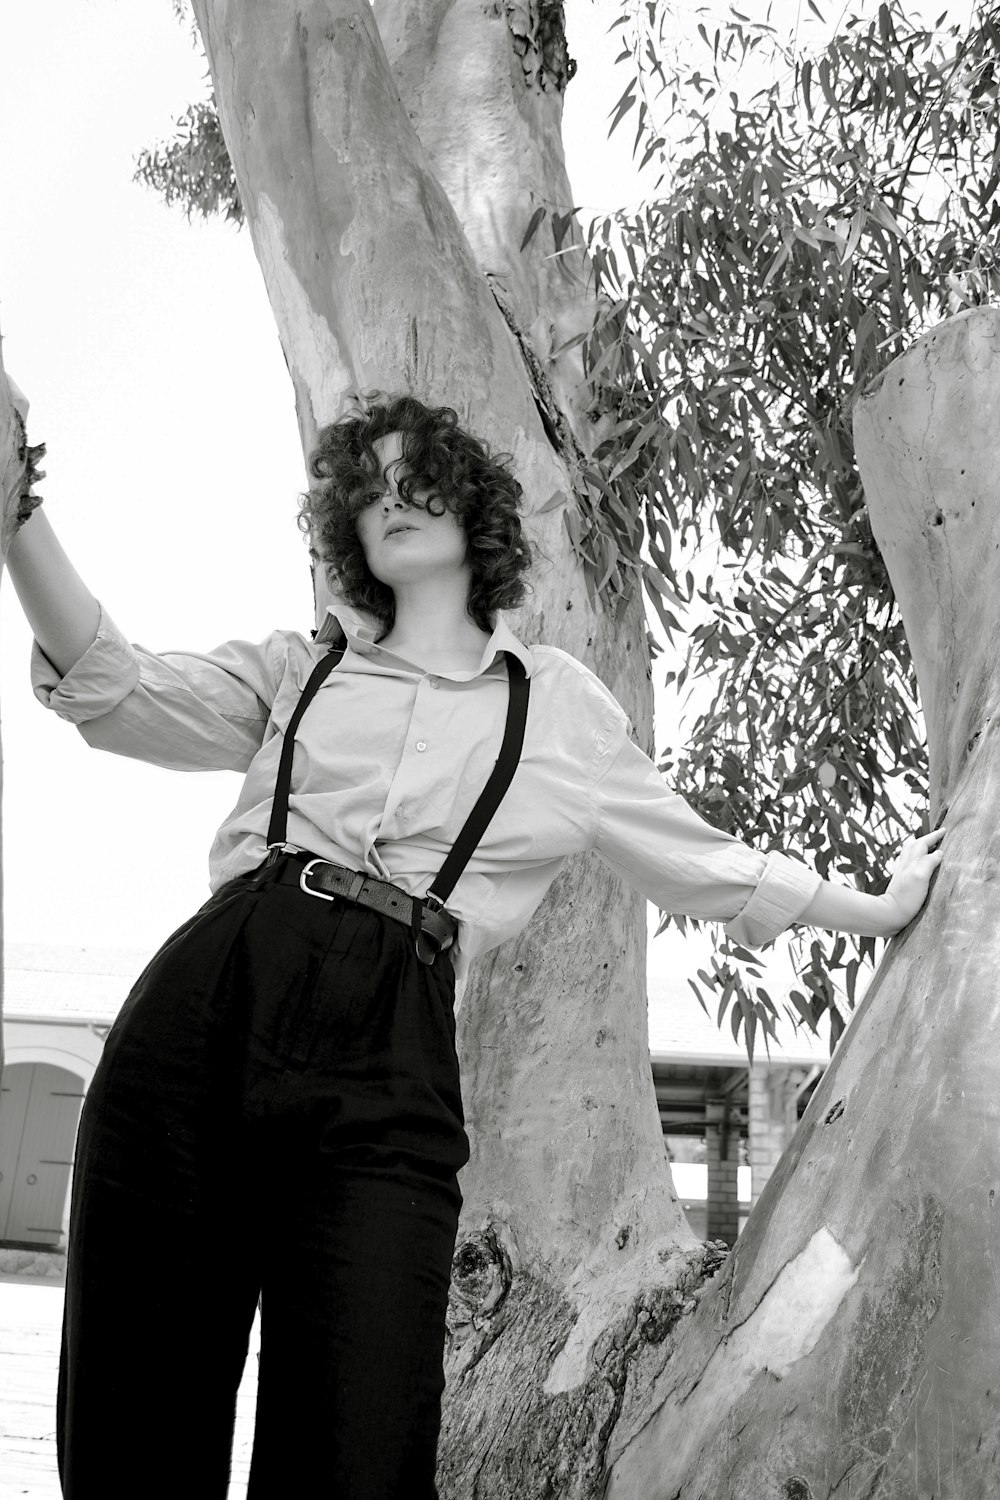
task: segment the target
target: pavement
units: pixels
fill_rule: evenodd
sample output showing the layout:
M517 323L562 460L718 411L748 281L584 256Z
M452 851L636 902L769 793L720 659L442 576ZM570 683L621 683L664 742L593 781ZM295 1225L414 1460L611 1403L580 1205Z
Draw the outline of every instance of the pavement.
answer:
M50 1278L0 1274L0 1500L60 1500L61 1494L57 1472L54 1414L64 1287ZM229 1500L246 1500L255 1409L259 1324L255 1321L238 1401Z

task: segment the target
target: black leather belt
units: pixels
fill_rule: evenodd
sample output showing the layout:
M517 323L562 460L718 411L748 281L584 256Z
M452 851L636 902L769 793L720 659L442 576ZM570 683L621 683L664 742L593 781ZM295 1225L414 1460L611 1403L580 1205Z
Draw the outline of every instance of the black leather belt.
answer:
M430 937L440 952L452 946L458 929L458 921L442 908L438 909L426 898L415 898L393 884L320 858L307 851L296 851L287 848L283 851L289 862L281 865L276 878L280 884L297 884L306 894L332 901L338 897L379 912L399 922L412 931L421 932Z

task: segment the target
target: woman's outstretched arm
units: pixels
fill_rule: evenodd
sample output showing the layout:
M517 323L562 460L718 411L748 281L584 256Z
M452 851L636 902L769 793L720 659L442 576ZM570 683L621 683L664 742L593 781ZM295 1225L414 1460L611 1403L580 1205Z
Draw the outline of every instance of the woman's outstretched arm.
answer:
M705 821L665 781L654 764L633 740L625 713L611 700L615 720L606 736L605 766L596 779L593 801L597 811L595 851L662 911L725 922L727 934L746 947L758 948L792 925L800 924L885 939L907 926L926 900L930 879L943 857L937 846L943 829L906 841L892 869L887 890L881 895L866 894L848 885L826 880L799 860L775 852L764 854Z

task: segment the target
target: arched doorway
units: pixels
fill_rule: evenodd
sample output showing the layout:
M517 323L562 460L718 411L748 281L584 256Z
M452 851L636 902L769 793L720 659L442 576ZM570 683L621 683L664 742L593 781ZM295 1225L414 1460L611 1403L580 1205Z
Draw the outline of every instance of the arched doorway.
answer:
M0 1243L56 1247L60 1246L79 1115L84 1095L83 1079L70 1071L46 1062L11 1063L4 1069L0 1105Z

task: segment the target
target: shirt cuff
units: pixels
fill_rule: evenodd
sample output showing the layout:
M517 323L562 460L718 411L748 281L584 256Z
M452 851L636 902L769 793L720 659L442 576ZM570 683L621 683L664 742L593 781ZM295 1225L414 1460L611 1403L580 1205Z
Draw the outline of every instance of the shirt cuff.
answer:
M94 641L62 678L35 640L32 644L30 669L33 692L40 702L68 722L78 724L104 715L113 710L138 685L140 674L139 660L131 647L101 606L98 632Z
M728 938L749 947L759 947L770 941L798 919L810 903L823 880L817 872L782 854L767 854L765 867L757 886L740 912L724 926Z

